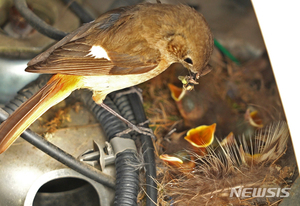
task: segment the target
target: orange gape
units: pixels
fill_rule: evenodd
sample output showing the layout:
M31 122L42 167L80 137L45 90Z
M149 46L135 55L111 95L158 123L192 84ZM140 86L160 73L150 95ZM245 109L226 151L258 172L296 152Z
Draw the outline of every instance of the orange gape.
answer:
M213 39L209 28L203 16L193 9L184 5L176 5L144 3L133 6L120 8L107 12L94 21L84 25L65 37L47 50L30 61L26 70L30 72L55 74L42 89L17 109L0 127L0 153L4 152L35 120L51 107L64 99L77 89L87 88L93 91L93 98L97 104L101 104L106 95L114 91L142 83L158 75L174 63L181 63L197 77L204 75L210 71L206 66L212 53L213 45ZM194 82L194 78L187 78Z

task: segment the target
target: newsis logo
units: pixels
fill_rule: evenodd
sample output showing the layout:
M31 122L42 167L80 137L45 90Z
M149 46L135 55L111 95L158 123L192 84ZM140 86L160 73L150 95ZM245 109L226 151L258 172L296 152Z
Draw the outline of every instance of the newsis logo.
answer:
M230 197L239 197L243 198L254 197L289 197L289 190L292 188L244 188L241 187L237 188L231 188Z

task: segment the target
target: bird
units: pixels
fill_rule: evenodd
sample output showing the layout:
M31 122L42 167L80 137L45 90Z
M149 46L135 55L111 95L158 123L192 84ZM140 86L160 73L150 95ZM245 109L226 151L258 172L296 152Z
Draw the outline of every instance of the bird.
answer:
M156 3L143 3L132 6L122 7L106 12L95 20L85 24L69 34L45 51L29 61L25 71L43 74L53 74L50 80L40 90L24 103L5 121L0 125L0 154L7 150L16 139L38 118L51 107L68 97L76 89L88 89L93 91L93 100L98 104L105 107L103 100L111 92L136 85L146 81L158 75L167 69L172 63L180 63L189 70L191 79L185 84L192 84L195 80L211 71L208 64L213 48L213 36L208 24L203 15L187 5L180 4L176 5Z

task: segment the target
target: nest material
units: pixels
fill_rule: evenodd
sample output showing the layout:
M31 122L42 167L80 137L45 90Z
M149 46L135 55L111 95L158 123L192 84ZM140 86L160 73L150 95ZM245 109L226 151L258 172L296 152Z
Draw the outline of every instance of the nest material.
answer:
M282 123L264 128L257 134L257 128L251 127L244 117L250 106L258 111L262 121L262 125L269 125L273 122L285 120L283 110L270 64L266 55L238 66L228 60L224 61L223 57L216 49L210 63L214 68L211 73L201 78L194 90L185 96L196 105L201 105L190 115L185 111L181 111L172 98L167 85L171 83L182 87L177 77L186 75L183 68L179 65L174 65L165 72L142 86L145 103L145 109L157 137L156 146L157 157L173 146L165 137L175 127L178 133L190 128L208 124L217 123L216 137L224 137L230 132L242 138L236 139L235 144L230 146L220 147L216 150L211 149L209 155L202 157L195 155L196 168L191 172L187 173L158 161L158 182L159 205L272 205L280 203L280 198L253 198L247 199L237 198L229 199L228 194L230 188L243 186L260 187L290 187L292 177L297 173L295 159L292 152L284 157L291 160L288 165L283 165L281 160L276 164L276 159L281 156L285 147L288 133L286 124ZM275 137L283 136L279 132L285 133L285 137L277 139ZM268 137L269 144L263 138ZM260 154L259 160L255 154ZM254 139L250 141L249 137Z
M210 149L208 155L204 156L199 156L195 154L196 158L196 168L187 174L177 169L172 168L165 165L161 168L160 181L163 188L162 193L164 193L163 206L167 197L176 205L269 205L280 202L282 198L278 197L254 197L246 198L233 196L229 197L233 187L238 191L244 188L280 188L291 187L286 181L291 178L295 172L293 167L282 167L275 164L285 151L289 134L287 126L285 122L281 122L267 127L256 134L253 140L246 140L245 136L234 140L233 143L219 144L219 147L215 149ZM282 175L283 170L291 171Z

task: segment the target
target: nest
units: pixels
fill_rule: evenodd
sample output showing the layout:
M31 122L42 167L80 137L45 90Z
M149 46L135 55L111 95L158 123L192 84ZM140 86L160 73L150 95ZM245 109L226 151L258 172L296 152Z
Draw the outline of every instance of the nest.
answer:
M267 55L238 65L223 57L216 49L210 62L214 70L200 79L198 84L193 91L187 93L182 101L174 101L168 86L169 82L182 88L181 82L176 77L188 74L186 70L180 65L174 65L161 75L142 85L145 110L157 138L155 142L157 157L162 154L173 154L179 151L185 151L189 154L187 160L194 163L193 169L188 169L180 167L175 167L157 158L157 179L159 199L158 205L278 205L283 197L251 197L247 198L235 197L230 197L231 188L289 188L297 175L296 163L292 149L286 154L287 143L291 144L282 106L270 64ZM195 153L184 139L187 130L203 125L213 124L217 124L214 144L206 148L206 152L204 156ZM224 138L230 133L234 134L233 144L224 144ZM253 110L258 116L257 120L249 121L249 115Z

